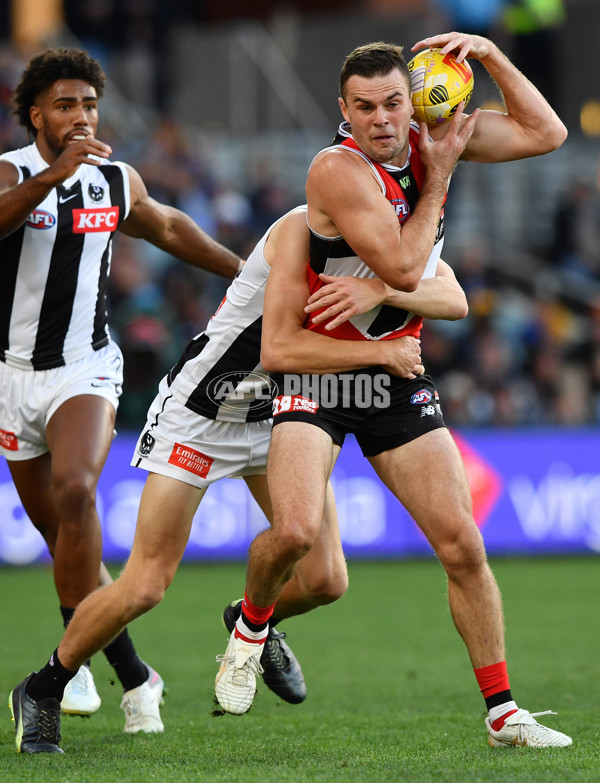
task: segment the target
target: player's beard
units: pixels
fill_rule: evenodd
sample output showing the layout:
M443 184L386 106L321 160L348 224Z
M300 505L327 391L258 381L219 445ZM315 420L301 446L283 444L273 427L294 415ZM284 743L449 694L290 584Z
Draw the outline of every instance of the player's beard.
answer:
M61 138L56 134L46 129L43 132L43 136L47 147L55 159L59 157L62 152L68 147L68 141L66 137Z

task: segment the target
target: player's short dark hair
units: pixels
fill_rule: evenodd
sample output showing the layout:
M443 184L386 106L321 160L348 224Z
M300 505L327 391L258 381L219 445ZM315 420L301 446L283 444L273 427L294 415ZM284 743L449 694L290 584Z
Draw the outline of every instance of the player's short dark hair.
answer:
M356 75L368 78L386 75L395 69L400 70L405 76L410 87L410 75L406 61L403 55L403 46L378 41L360 46L354 49L345 59L340 76L340 95L344 99L344 91L346 83L351 76Z
M88 83L95 88L98 98L102 98L106 77L100 64L83 50L72 48L60 48L56 49L48 49L32 58L27 65L13 94L13 113L23 127L35 137L37 132L30 119L30 110L39 95L61 79L78 79Z

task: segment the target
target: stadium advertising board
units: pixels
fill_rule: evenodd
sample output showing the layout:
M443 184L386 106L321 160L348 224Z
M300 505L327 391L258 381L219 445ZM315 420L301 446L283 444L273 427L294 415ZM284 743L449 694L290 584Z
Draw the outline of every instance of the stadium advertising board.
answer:
M537 432L507 431L454 432L467 469L476 519L490 554L564 554L600 552L600 432L590 430ZM429 544L408 514L380 482L353 439L347 439L333 475L341 533L345 551L349 557L398 558L430 555ZM225 479L209 487L193 525L185 560L244 560L250 541L265 525L264 517L247 491L243 481ZM99 484L98 501L103 528L105 560L122 561L128 554L133 538L137 509L146 474L128 465L135 443L135 437L119 435L115 441ZM0 465L0 564L24 564L49 560L43 540L26 517L4 461Z

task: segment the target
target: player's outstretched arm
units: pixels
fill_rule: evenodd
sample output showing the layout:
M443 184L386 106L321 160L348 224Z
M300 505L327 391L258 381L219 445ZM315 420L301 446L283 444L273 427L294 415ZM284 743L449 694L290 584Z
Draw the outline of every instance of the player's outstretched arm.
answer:
M423 372L420 356L420 341L410 336L388 341L350 341L334 339L302 328L305 318L304 308L309 295L306 268L309 252L309 237L304 210L296 210L277 224L271 233L265 249L265 255L271 267L266 289L263 313L261 355L261 365L268 371L321 374L342 372L379 364L391 373L412 379Z
M422 39L412 47L413 51L428 47L439 47L443 53L454 52L459 62L466 58L478 59L502 92L507 112L483 111L461 159L483 162L499 162L541 155L560 147L567 137L567 129L541 93L510 61L493 42L480 36L453 32ZM443 125L432 133L435 138L444 132Z
M181 211L158 202L149 196L145 185L139 174L128 165L131 191L131 208L127 219L120 225L120 230L129 236L146 240L168 253L190 264L229 278L234 277L242 267L243 261L234 253L207 235L191 218Z
M354 316L367 312L380 304L384 304L415 313L430 319L458 320L464 318L468 313L468 306L466 296L449 265L440 258L435 277L422 279L415 292L402 292L394 290L378 279L330 276L323 274L318 275L325 285L310 296L308 304L304 309L306 314L322 310L311 319L314 324L326 323L325 330L333 330Z

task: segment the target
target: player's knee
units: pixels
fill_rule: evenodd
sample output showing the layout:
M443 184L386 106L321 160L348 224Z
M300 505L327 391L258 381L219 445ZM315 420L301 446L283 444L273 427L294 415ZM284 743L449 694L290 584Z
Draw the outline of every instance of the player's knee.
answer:
M288 561L298 561L308 553L314 544L318 534L316 529L313 530L310 526L288 525L277 531L275 538L279 555L284 559Z
M123 572L117 581L121 592L125 597L128 603L132 606L136 617L149 611L158 605L162 600L168 587L171 583L173 575L164 568L151 561L132 555Z
M95 482L89 481L78 476L68 476L55 481L55 490L57 502L62 517L61 525L65 519L74 520L80 520L84 525L90 511L95 508L96 495L95 490Z
M348 588L348 577L345 559L343 555L337 559L333 558L326 562L313 563L311 568L304 567L298 569L297 575L306 598L315 606L324 605L334 602L343 596Z
M310 584L309 587L310 597L316 605L324 605L332 603L336 601L344 595L348 587L348 582L347 575L339 574L332 574L328 575L324 575Z
M478 572L487 563L483 540L479 531L474 524L456 530L453 535L448 536L436 549L436 553L447 574L451 578L459 579L469 574Z
M164 596L166 587L159 582L145 579L138 583L130 595L128 599L134 611L136 617L141 615L149 611L158 605L162 600Z

